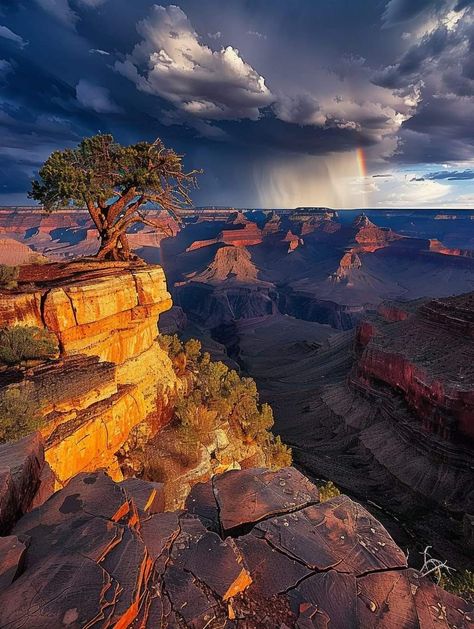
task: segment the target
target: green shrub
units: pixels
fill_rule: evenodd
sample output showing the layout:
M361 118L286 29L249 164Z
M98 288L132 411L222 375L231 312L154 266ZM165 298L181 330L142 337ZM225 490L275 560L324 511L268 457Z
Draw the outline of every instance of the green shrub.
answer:
M46 330L31 326L14 326L14 327L0 329L0 363L8 365L17 365L26 360L45 359L55 356L58 350L56 337Z
M188 363L193 365L197 365L196 364L201 354L201 343L196 339L189 339L184 346L184 350Z
M159 335L159 343L163 350L172 358L176 357L179 354L184 351L183 345L176 334L174 335Z
M457 570L450 573L443 573L439 581L439 585L444 589L457 595L461 596L467 600L474 602L474 573L468 570Z
M16 288L19 271L19 268L15 266L11 266L0 264L0 289L7 289Z
M324 483L318 484L318 488L319 492L320 502L325 502L335 497L340 495L340 491L332 481L328 481Z
M237 438L249 441L256 441L266 453L270 465L273 469L291 465L291 450L269 432L274 423L273 412L268 404L260 404L256 383L252 378L243 377L220 361L213 361L207 352L201 353L201 342L191 338L183 345L177 335L160 337L160 344L172 359L174 370L179 376L183 375L183 363L192 377L192 390L177 400L175 406L175 416L179 423L183 454L190 456L192 449L195 453L201 444L209 445L213 438L213 433L219 424L228 424ZM189 432L189 439L184 437Z
M0 443L19 439L34 431L39 427L41 420L38 407L25 390L18 387L12 387L0 392Z
M285 467L291 466L292 462L292 450L282 442L280 437L278 434L268 445L266 449L267 453L269 467L276 470Z

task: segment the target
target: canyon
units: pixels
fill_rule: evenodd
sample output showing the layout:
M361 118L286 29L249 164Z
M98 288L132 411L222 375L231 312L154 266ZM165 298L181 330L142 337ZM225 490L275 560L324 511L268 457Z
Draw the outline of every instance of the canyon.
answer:
M233 355L245 371L255 377L263 399L271 403L275 414L275 430L292 447L295 464L313 479L329 478L379 517L398 542L409 548L415 561L426 545L432 545L437 553L459 567L469 568L473 541L472 516L474 505L472 475L474 408L473 343L474 292L461 296L435 300L420 299L413 302L385 302L353 330L333 334L328 326L306 321L304 327L292 318L240 321L234 326L232 340ZM284 365L278 357L284 354Z
M8 612L6 628L29 621L46 626L48 614L71 626L157 626L263 626L251 618L264 618L268 626L355 626L470 626L472 607L420 576L423 549L431 545L433 554L460 571L469 569L473 546L474 348L474 259L461 239L443 241L378 225L364 214L344 222L332 211L299 209L296 213L212 211L185 215L166 238L138 229L134 250L154 264L70 261L79 250L87 254L89 236L78 238L80 211L56 240L49 225L32 236L10 226L7 238L29 249L14 249L20 264L17 287L0 293L1 325L32 325L49 330L58 339L59 357L4 373L1 388L18 388L42 406L45 421L39 433L0 447L0 507L5 561L0 571L0 601ZM177 466L174 479L144 480L143 462L153 452L165 458L177 398L189 391L191 370L180 371L160 340L164 333L199 339L214 358L256 379L261 401L271 403L275 419L274 432L292 447L294 467L273 471L271 458L257 442L236 437L226 424L211 432L210 444L201 444L195 464ZM91 584L87 601L60 596L56 604L51 594L66 572L76 593L87 586L76 569L80 564ZM345 494L321 503L317 487L330 478ZM30 252L51 254L57 261L31 264ZM329 591L338 592L345 605L334 607ZM0 216L2 230L13 219ZM77 528L77 541L66 541ZM130 574L123 574L123 562L130 566Z

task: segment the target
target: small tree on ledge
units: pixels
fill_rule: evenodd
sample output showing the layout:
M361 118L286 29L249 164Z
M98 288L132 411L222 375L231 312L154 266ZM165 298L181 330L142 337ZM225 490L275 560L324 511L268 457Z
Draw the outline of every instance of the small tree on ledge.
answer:
M133 223L143 223L166 232L164 226L156 224L147 218L145 204L152 203L167 211L180 222L176 212L184 206L192 204L188 192L196 185L196 176L200 171L184 172L181 157L173 149L166 149L160 139L152 143L140 142L130 146L123 146L115 142L112 135L101 134L85 139L75 148L53 152L39 171L39 180L33 181L29 197L41 203L48 212L71 205L78 207L86 206L99 233L100 247L97 255L98 259L127 260L131 257L126 231Z

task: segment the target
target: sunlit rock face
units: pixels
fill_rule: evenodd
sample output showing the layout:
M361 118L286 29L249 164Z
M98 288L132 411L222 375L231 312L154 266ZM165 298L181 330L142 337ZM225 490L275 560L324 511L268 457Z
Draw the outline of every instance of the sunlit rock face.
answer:
M155 628L260 627L331 627L342 629L353 627L423 627L469 627L473 609L467 602L443 590L416 571L406 567L406 557L381 524L361 506L342 495L321 504L317 488L297 470L290 467L274 472L259 468L232 471L195 486L183 511L163 512L161 484L134 480L116 483L102 472L81 474L39 508L21 518L8 536L0 539L0 605L4 626L37 628L102 626Z
M45 441L45 456L55 475L57 485L62 485L78 472L104 468L117 480L122 477L115 454L126 440L132 428L154 413L155 429L166 420L170 397L178 384L170 359L157 343L159 314L172 306L162 268L118 263L69 263L22 267L18 290L0 293L0 315L4 326L33 325L50 330L58 339L60 354L59 360L24 371L20 384L34 396L41 407L45 422L42 431Z

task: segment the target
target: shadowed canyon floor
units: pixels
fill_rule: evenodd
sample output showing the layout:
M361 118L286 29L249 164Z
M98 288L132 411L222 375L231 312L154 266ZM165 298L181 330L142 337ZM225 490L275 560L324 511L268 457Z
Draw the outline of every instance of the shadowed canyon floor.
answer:
M275 415L275 430L293 447L294 462L312 477L329 479L367 505L386 525L401 545L411 549L414 563L426 545L433 545L437 554L459 567L470 568L472 514L474 507L472 472L473 381L472 376L474 295L420 305L407 303L380 310L393 321L376 314L356 332L350 331L329 336L327 327L308 322L303 330L290 318L237 322L233 330L233 350L243 369L257 380L262 399L272 404ZM368 326L372 339L363 338ZM419 382L424 382L427 393L421 390ZM401 312L405 318L397 322Z

